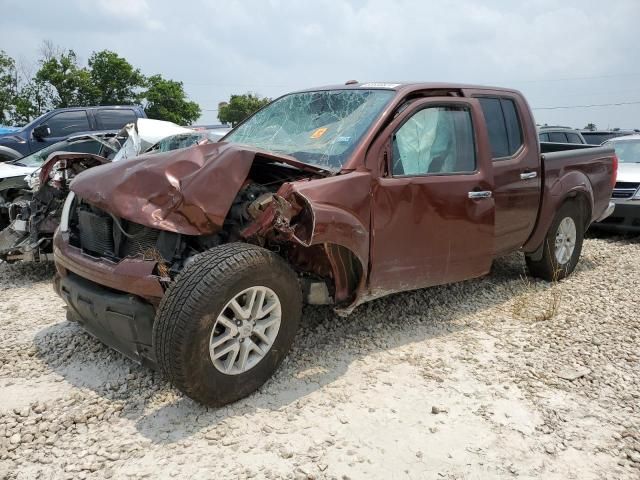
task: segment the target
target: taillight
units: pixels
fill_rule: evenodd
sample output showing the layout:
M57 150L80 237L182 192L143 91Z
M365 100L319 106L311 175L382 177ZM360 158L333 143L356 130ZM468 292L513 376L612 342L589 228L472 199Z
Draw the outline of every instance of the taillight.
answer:
M616 154L614 154L612 158L612 169L611 186L614 188L617 180L618 162L618 160Z

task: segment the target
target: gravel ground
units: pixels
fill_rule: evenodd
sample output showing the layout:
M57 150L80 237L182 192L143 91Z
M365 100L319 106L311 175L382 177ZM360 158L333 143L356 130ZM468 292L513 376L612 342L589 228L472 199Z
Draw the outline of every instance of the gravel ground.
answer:
M555 285L524 278L524 261L518 254L496 261L492 275L482 279L388 297L363 306L344 320L325 308L307 308L294 349L274 378L251 397L219 410L203 408L177 392L158 375L133 363L86 335L77 325L66 322L63 305L51 289L52 266L0 265L0 479L63 478L379 478L435 478L452 479L523 478L567 479L640 478L640 328L637 297L640 284L640 238L603 237L586 239L581 262L573 277Z

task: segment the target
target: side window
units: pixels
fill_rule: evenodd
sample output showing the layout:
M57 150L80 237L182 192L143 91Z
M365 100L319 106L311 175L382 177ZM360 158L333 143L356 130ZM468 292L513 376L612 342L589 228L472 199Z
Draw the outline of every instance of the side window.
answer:
M539 136L540 141L543 142L549 142L549 137L548 133L540 133Z
M492 155L494 159L502 158L512 156L523 145L522 129L515 104L512 99L485 97L480 97L479 100L485 119L488 131L489 139L492 150Z
M564 133L565 132L550 132L549 135L550 142L563 143L567 143L567 139Z
M476 168L475 145L470 112L465 108L453 106L443 106L439 107L429 107L417 112L402 125L393 137L392 174L396 176L409 175L444 174L451 173L473 172Z
M509 155L515 154L522 145L523 142L522 137L522 131L515 104L513 100L502 98L500 101L505 118L505 122L507 130L507 135L509 146Z
M83 132L91 130L86 113L87 112L81 110L77 111L61 112L53 116L44 122L48 125L51 131L51 137L63 137L68 136L74 133Z
M495 158L507 157L509 154L509 147L506 127L499 98L493 98L481 97L479 100L485 118L489 139L492 151L492 157Z
M575 133L570 132L566 132L567 140L568 138L569 143L582 144L583 142L579 135Z
M96 115L100 128L107 130L119 130L127 124L130 123L135 122L137 118L133 110L129 109L101 109L96 111Z

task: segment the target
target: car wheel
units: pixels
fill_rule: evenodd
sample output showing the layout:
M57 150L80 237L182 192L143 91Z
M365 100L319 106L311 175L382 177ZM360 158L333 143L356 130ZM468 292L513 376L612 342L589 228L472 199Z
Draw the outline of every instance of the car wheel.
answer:
M584 235L584 222L581 211L577 203L573 201L566 201L558 211L544 240L542 258L536 261L529 256L525 258L530 275L549 281L560 280L572 273L580 257Z
M197 256L177 277L166 293L158 309L153 330L154 347L159 366L173 384L188 396L205 405L217 407L245 397L261 386L276 370L290 349L298 327L302 309L302 294L297 276L284 260L274 253L263 248L243 243L233 243L213 248Z

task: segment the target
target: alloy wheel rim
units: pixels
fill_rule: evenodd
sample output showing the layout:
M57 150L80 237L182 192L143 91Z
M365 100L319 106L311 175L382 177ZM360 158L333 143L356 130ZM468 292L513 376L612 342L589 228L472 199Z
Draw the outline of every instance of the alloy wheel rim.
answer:
M209 352L211 361L217 370L227 375L236 375L244 373L257 365L271 349L280 328L282 316L282 307L279 298L275 292L268 287L260 286L255 286L246 289L237 294L227 303L218 316L211 333L209 343Z
M561 265L567 264L570 260L574 252L576 240L576 226L574 220L570 217L565 217L560 223L558 227L555 239L555 255L557 262Z

